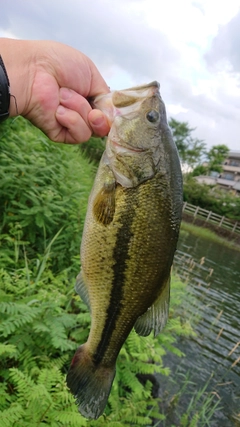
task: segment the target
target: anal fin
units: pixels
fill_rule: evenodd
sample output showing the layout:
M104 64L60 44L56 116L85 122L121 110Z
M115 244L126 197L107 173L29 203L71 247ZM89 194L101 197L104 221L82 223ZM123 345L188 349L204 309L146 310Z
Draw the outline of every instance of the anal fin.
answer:
M89 295L87 287L83 277L83 273L81 270L76 279L75 290L78 294L82 300L88 307L91 312L91 309Z
M154 333L154 337L158 335L167 323L169 309L170 291L170 276L169 276L162 291L159 296L153 304L143 315L138 318L134 326L135 331L142 336L148 336L153 329Z

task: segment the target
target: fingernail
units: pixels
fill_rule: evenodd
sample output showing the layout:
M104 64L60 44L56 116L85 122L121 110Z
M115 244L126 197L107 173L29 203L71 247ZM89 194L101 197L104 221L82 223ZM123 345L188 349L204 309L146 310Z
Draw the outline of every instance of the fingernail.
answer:
M56 111L56 113L61 115L65 114L66 108L61 105L59 105Z
M65 100L69 99L69 97L70 99L72 95L72 91L66 88L61 88L60 91L60 99Z

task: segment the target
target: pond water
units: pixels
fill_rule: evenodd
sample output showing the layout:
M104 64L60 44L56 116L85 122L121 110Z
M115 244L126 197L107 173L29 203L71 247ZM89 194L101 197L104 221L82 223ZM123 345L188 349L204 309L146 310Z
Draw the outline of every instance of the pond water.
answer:
M240 252L228 248L211 241L183 232L180 237L178 248L175 258L175 269L181 277L189 281L186 307L184 307L185 314L193 325L198 336L191 338L180 338L177 346L185 353L186 357L181 359L174 356L167 357L165 362L174 373L175 382L172 392L176 394L181 388L186 387L185 397L179 402L181 407L179 410L183 413L188 409L195 391L207 385L206 391L215 397L208 408L210 409L217 401L221 402L214 414L209 425L217 427L240 426L235 417L238 413L240 419ZM195 410L200 410L205 404L200 398ZM169 426L177 420L168 416L168 422L162 425ZM184 383L186 375L188 376L189 384Z

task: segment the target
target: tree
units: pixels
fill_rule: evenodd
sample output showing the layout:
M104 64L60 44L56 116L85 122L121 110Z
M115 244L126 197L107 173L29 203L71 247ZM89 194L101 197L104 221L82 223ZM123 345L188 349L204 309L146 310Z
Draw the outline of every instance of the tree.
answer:
M197 165L201 163L202 158L206 151L205 150L206 144L201 140L192 137L191 134L196 128L190 128L188 122L180 122L170 117L169 124L172 131L174 141L177 147L181 163L185 171L190 172L188 171L194 169Z
M206 165L202 164L198 165L193 169L193 170L191 174L192 177L197 176L204 175L208 175L208 167Z
M219 173L223 171L222 165L223 161L227 158L229 153L229 149L226 145L222 144L218 145L216 145L211 148L207 153L207 157L209 162L208 165L208 172L213 171L219 172Z

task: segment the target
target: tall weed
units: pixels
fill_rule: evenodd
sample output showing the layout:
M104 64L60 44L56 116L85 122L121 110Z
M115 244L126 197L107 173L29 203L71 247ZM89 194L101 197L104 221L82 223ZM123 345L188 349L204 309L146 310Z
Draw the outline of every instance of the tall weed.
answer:
M1 189L0 198L0 232L1 236L0 245L0 255L1 265L17 265L22 256L24 247L29 260L33 258L38 254L43 254L52 239L62 228L62 232L52 246L51 263L53 271L58 271L70 265L72 256L78 253L80 240L85 214L89 191L93 178L93 168L76 147L52 143L40 132L22 118L18 118L11 122L11 126L5 124L1 126L0 163L0 185Z

